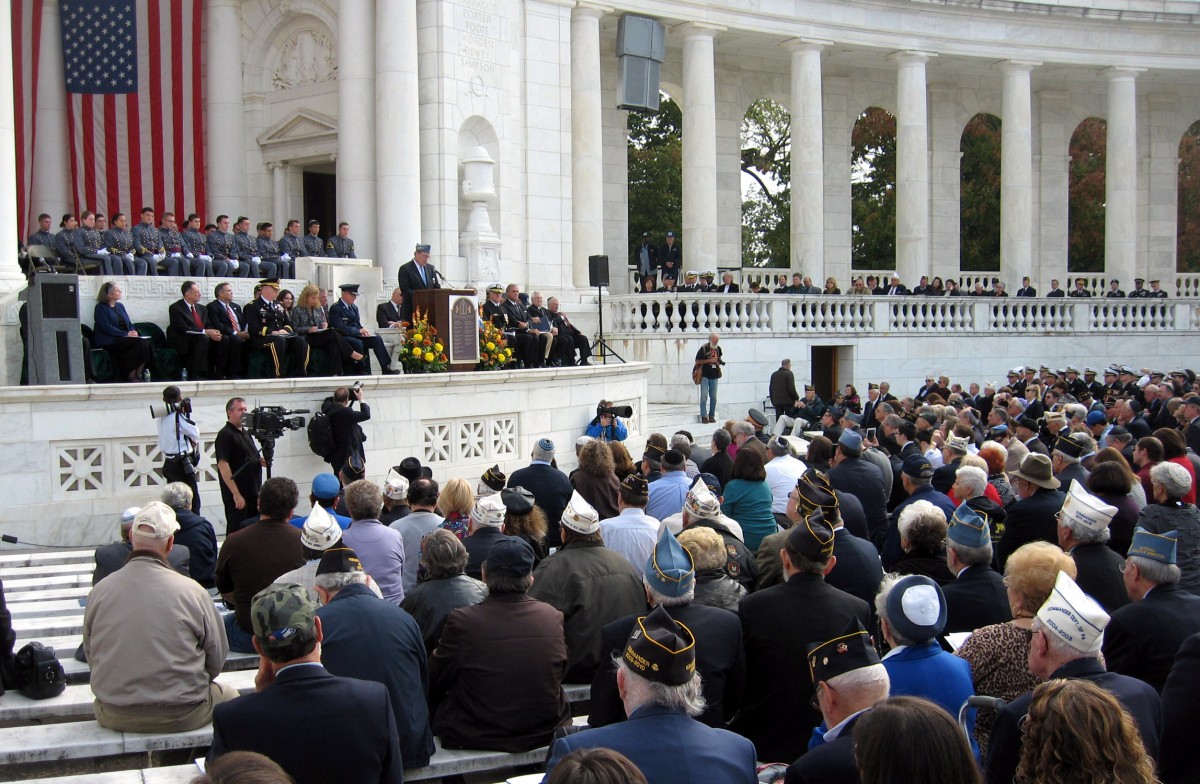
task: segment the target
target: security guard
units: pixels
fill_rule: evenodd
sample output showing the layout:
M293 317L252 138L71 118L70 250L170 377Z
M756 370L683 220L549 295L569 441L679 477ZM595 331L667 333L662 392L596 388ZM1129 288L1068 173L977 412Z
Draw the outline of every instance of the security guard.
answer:
M280 286L278 278L268 278L259 281L260 294L244 311L252 346L267 349L272 357L276 379L284 375L284 363L289 356L292 360L292 370L288 375L292 377L305 377L309 360L309 347L304 337L295 333L282 306L275 302Z
M326 255L324 242L320 239L320 233L321 225L318 220L312 219L307 224L308 233L302 239L301 243L304 256L313 257L325 257Z
M326 255L329 257L352 259L356 258L355 253L353 240L349 238L349 224L346 222L341 222L338 227L337 234L329 238L326 247Z

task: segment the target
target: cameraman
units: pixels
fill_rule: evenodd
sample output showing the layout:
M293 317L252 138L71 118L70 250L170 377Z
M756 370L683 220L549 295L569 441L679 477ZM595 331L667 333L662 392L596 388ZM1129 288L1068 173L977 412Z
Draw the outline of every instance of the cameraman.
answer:
M214 450L220 481L221 494L226 516L226 535L232 534L241 528L242 521L258 515L258 497L262 482L262 468L266 464L252 438L244 429L242 423L249 408L243 398L233 397L226 404L227 422L215 439Z
M190 399L184 398L179 388L172 385L164 389L162 398L167 411L158 418L158 445L164 459L162 472L167 483L182 482L191 488L193 495L191 507L193 513L199 514L201 505L196 470L200 455L200 437L198 429L191 417L192 409Z
M627 427L615 413L611 401L601 400L597 406L597 415L589 424L584 434L603 442L616 441L623 441L627 438L628 432Z
M335 472L339 473L351 456L357 454L365 464L365 451L363 445L366 438L359 423L371 419L370 407L363 401L363 393L361 384L355 384L352 388L340 387L336 389L332 398L325 406L325 413L328 417L335 447L330 463ZM355 402L359 403L359 410L355 411L352 406Z

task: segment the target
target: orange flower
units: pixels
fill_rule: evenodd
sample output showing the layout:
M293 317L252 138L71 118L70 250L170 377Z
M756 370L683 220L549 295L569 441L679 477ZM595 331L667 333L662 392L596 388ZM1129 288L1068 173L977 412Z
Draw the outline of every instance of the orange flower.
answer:
M432 345L432 341L430 339L426 339L422 341L424 346L430 346Z
M439 358L440 363L441 362L447 362L448 358L445 354L441 354Z

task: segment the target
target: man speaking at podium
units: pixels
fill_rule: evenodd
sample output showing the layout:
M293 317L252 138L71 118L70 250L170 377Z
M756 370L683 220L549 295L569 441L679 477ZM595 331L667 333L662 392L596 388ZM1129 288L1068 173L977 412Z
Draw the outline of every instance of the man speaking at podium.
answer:
M403 299L401 315L402 320L411 323L413 310L413 291L440 288L437 271L428 261L430 254L431 246L427 244L417 244L415 250L413 259L401 266L398 275L398 285L403 294Z

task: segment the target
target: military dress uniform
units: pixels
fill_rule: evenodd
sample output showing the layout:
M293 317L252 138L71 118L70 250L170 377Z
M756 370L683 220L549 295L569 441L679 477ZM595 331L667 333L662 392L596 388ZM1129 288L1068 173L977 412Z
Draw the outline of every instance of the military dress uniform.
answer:
M37 245L53 248L55 243L55 236L52 232L39 230L28 237L27 247L31 247Z
M79 230L69 230L64 228L54 236L53 246L59 259L64 263L73 267L80 263L80 253L75 238ZM108 264L107 257L102 265L100 272L104 273L103 266Z
M181 233L185 258L188 258L194 269L198 264L207 276L226 276L232 271L228 259L217 259L210 253L206 237L199 231L192 229L187 229Z
M287 255L291 258L294 272L295 259L307 255L304 251L303 244L303 237L285 231L278 243L281 255Z
M274 264L279 278L294 278L294 261L281 259L281 252L279 243L265 236L258 236L256 240L256 251L263 264Z
M276 378L283 376L287 357L292 359L292 371L288 375L295 377L306 377L310 351L305 338L294 333L288 317L282 306L275 302L259 297L245 309L244 314L253 347L267 349L272 359ZM278 289L278 280L262 284ZM287 335L274 335L270 333L285 330Z
M338 235L331 236L326 244L326 255L329 257L352 259L356 258L353 239L346 237L342 237Z
M247 232L233 232L233 250L241 265L249 265L249 274L253 277L263 276L267 278L275 277L276 265L270 262L261 259L255 239L250 237Z
M1105 295L1106 298L1126 298L1126 293L1119 288L1114 289L1110 288Z
M160 268L169 276L177 276L190 274L186 261L182 256L174 257L168 255L159 230L154 226L143 223L139 223L130 230L136 246L135 251L136 255L147 262L149 274L157 275Z
M174 258L179 261L181 274L189 276L212 276L213 270L210 259L207 264L193 256L188 256L181 232L177 229L172 229L160 226L158 230L163 246L169 258Z
M104 232L102 239L111 256L119 259L116 263L125 274L130 275L134 274L145 275L148 268L145 260L135 256L135 242L129 230L112 228Z
M234 239L232 235L214 228L208 232L206 240L208 253L213 259L215 268L218 262L225 262L229 269L229 273L241 278L246 278L250 276L250 265L239 262L237 253L234 247Z
M101 271L105 274L119 275L125 272L124 260L108 251L101 232L97 229L80 227L75 232L72 238L79 256L99 262Z
M318 236L308 233L301 238L302 255L309 257L326 257L324 241Z
M362 335L363 326L358 306L339 300L330 306L328 323L330 328L340 333L346 342L356 351L364 355L361 361L366 373L370 375L371 369L369 357L366 353L368 349L374 352L380 363L382 375L392 375L397 373L391 366L391 357L387 347L379 335ZM358 294L359 284L345 284L340 287L343 292Z

